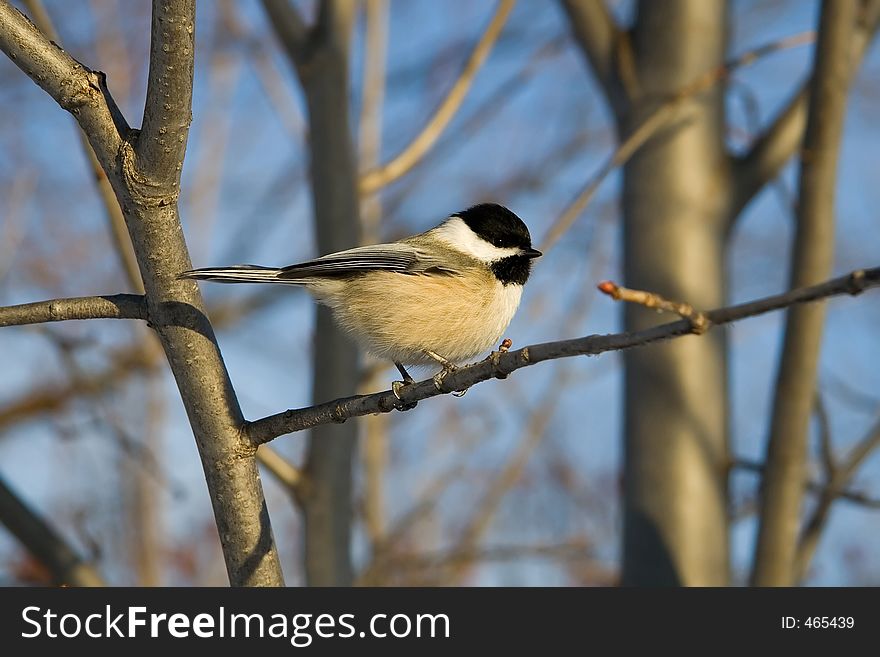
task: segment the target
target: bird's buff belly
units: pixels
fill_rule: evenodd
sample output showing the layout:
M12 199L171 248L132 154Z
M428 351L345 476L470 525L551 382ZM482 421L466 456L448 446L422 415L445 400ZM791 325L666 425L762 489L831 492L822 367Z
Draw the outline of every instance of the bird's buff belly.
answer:
M429 350L455 363L461 363L490 350L500 339L507 328L518 306L522 291L521 285L503 285L488 274L483 280L469 281L457 276L403 275L389 272L349 282L349 299L356 299L346 307L335 302L333 295L321 299L333 309L337 322L375 356L411 365L435 363L425 352Z

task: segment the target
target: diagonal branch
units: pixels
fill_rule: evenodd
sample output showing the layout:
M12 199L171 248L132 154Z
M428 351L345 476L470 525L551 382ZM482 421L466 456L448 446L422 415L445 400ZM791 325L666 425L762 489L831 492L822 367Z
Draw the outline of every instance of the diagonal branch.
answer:
M55 583L83 587L98 587L105 586L105 582L95 569L81 558L66 541L49 526L46 521L24 503L0 477L0 520L31 554L50 571Z
M806 523L798 543L795 565L796 579L799 581L805 577L830 514L834 502L839 498L847 499L846 489L861 465L880 445L880 421L877 421L850 452L842 464L833 468L815 509Z
M306 483L306 478L303 472L275 451L267 446L262 446L257 453L257 459L266 469L270 473L275 477L277 481L285 487L290 494L295 495L301 494Z
M243 432L254 445L264 444L279 436L330 423L341 423L351 418L373 413L386 413L428 398L468 388L478 383L494 378L504 378L516 370L548 360L583 355L592 355L636 347L690 334L694 331L692 322L686 319L656 326L639 332L589 336L568 340L533 345L503 353L495 352L485 360L456 370L448 375L439 389L431 379L406 386L401 390L399 399L390 391L344 398L297 410L292 409L245 424ZM856 295L867 289L880 286L880 267L853 272L817 285L801 288L755 301L705 312L708 323L707 329L787 307L845 294Z
M847 502L853 505L872 510L880 510L880 500L865 493L849 489L839 489L832 491L827 482L822 482L808 479L804 484L805 490L814 495L823 496L831 494L831 497ZM763 475L766 469L765 463L758 461L742 458L732 460L731 468Z
M561 0L578 45L583 52L605 94L606 99L618 118L622 116L629 101L634 81L634 73L622 74L621 66L628 63L630 70L633 59L630 46L625 34L616 24L604 0ZM624 85L624 77L628 83Z
M500 34L515 3L515 0L501 0L490 22L468 59L460 75L439 107L420 133L413 141L388 163L364 173L361 177L359 187L361 194L368 194L376 191L404 175L418 163L439 138L462 104L476 75L486 60Z
M300 61L305 59L305 51L309 36L309 31L299 12L290 0L263 0L263 5L272 26L276 33L279 40L288 51L288 55L292 61Z
M107 318L114 319L135 319L148 320L146 301L142 295L120 294L117 295L57 299L4 307L0 307L0 327L35 324L59 321Z
M0 48L22 70L63 108L74 116L88 136L104 171L116 168L115 160L128 129L108 91L102 74L87 68L75 60L57 45L46 38L25 16L5 0L0 0Z

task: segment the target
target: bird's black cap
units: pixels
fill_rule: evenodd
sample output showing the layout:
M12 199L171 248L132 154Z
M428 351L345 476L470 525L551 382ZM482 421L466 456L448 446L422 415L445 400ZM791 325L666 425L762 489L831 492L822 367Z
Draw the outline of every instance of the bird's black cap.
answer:
M494 246L501 248L510 248L514 247L533 252L530 234L526 225L515 213L503 206L493 203L483 203L471 207L455 214L477 235Z

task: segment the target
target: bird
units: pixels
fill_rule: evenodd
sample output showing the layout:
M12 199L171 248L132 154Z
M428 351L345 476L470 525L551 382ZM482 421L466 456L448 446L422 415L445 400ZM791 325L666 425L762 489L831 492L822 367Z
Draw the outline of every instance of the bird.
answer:
M433 382L439 389L444 377L462 363L490 349L501 337L515 314L535 259L543 254L533 248L528 227L513 211L497 203L480 203L453 214L432 229L392 242L356 247L280 268L251 265L200 268L182 272L178 278L230 283L266 283L304 287L318 302L329 307L337 324L373 356L392 361L404 379L393 383L392 389L399 399L402 387L415 382L405 366L442 365Z

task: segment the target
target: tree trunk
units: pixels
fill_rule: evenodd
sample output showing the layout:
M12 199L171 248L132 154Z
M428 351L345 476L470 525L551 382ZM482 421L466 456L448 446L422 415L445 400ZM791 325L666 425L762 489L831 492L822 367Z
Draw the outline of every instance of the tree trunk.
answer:
M625 353L625 493L623 581L624 585L725 585L729 576L726 469L728 454L728 400L725 334L724 330ZM731 175L723 137L725 129L723 84L686 101L676 119L638 151L625 167L623 199L624 225L624 273L627 286L649 290L706 309L723 305L725 294L725 233L729 218ZM623 136L632 131L658 104L724 61L727 39L726 4L718 0L677 0L641 3L632 39L638 88L620 125ZM625 316L626 331L636 331L669 319L644 308L628 304Z

